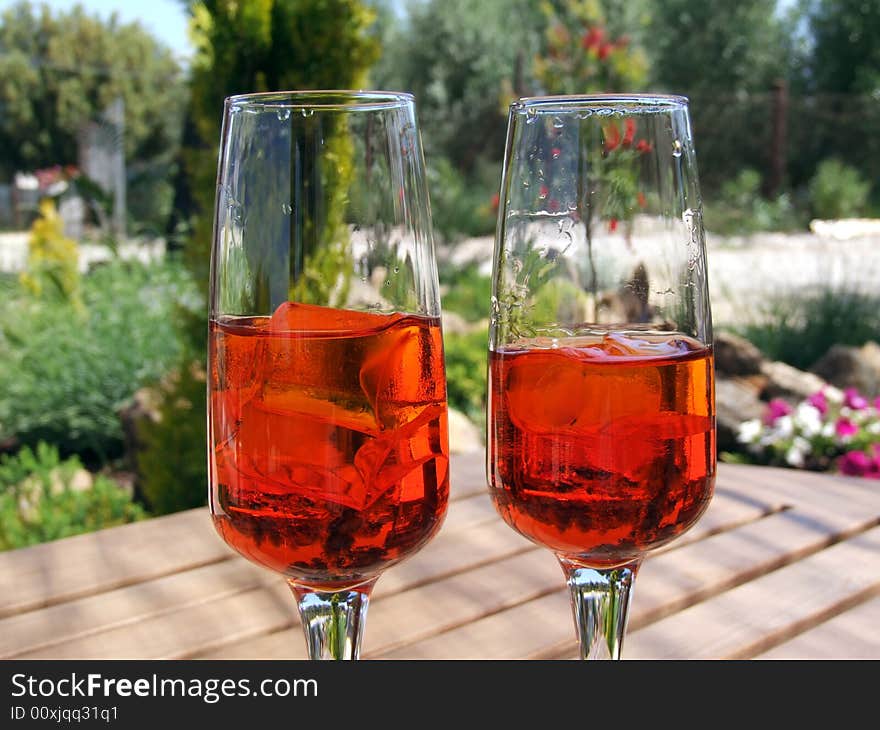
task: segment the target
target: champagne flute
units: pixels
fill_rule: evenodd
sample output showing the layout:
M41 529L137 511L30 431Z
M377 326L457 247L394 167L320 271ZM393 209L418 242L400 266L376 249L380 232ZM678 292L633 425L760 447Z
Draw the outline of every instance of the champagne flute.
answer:
M228 545L253 562L285 576L294 593L311 659L357 659L372 586L383 571L419 550L438 531L446 512L449 488L446 385L441 333L439 290L421 143L411 94L328 90L235 95L225 101L219 165L211 269L209 344L209 500L214 526Z
M704 512L713 494L716 465L712 331L699 186L687 98L655 95L593 95L520 99L510 106L493 269L492 313L489 333L488 478L492 500L503 519L520 534L556 553L569 587L581 658L619 658L634 579L645 556L688 530Z

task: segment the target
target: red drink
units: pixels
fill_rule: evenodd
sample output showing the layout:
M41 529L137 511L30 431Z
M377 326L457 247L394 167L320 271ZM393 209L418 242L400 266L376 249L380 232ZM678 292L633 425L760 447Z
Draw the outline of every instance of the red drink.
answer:
M285 302L271 317L226 317L210 324L210 391L209 420L211 505L215 526L226 542L247 558L311 586L348 586L371 577L419 549L439 529L448 502L448 446L446 393L440 320L411 315L366 313Z
M611 567L628 562L675 538L696 522L707 506L714 489L715 455L713 360L711 350L682 335L649 335L641 333L610 333L604 336L561 338L554 347L512 347L490 353L489 473L492 498L505 521L527 538L590 567Z

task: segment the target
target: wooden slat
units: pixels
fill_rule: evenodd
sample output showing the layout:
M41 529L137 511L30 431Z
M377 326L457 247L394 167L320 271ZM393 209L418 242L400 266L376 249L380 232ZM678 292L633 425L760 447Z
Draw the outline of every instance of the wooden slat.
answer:
M838 659L842 658L855 659L880 659L880 597L876 597L832 618L757 656L760 659Z
M880 592L880 527L839 543L808 557L676 614L633 633L628 639L628 656L632 658L749 658L855 605Z
M383 601L384 597L412 586L434 581L440 576L471 570L526 552L536 552L549 556L537 560L548 560L553 565L552 582L537 586L538 593L562 584L562 575L548 551L533 545L519 536L496 516L490 523L458 536L449 535L443 530L434 543L413 559L388 571L377 583L366 631L365 652L386 650L379 646L374 624L384 621L395 626L399 634L401 625L416 625L418 632L429 633L440 628L420 625L418 616L402 615L399 603ZM769 506L719 496L712 504L705 517L686 537L688 541L695 541L727 525L737 525L759 518ZM215 658L226 657L266 657L281 658L293 656L291 647L302 644L301 627L297 626L278 635L266 636L219 648L204 656ZM434 588L431 599L443 609L444 601ZM495 611L500 608L487 596L486 611ZM462 577L466 581L481 581L469 573ZM458 589L447 584L443 589L452 592ZM403 641L396 633L391 643ZM467 621L468 613L454 621ZM522 561L533 560L522 555ZM534 595L534 590L521 599Z
M0 617L61 602L228 559L230 550L215 533L206 509L197 509L21 549L0 553Z
M825 525L820 528L791 511L785 511L651 557L645 563L637 578L632 606L631 630L662 618L693 604L822 549L842 535L858 532L870 521L867 517L861 522L829 515L827 520L835 525L836 532L828 532ZM408 647L392 655L453 657L445 652L464 645L481 646L482 636L496 636L516 624L529 627L529 631L541 635L542 657L571 655L573 630L568 609L539 624L530 621L533 607L516 607L510 616L498 614L481 621L467 624L455 629L459 636L442 635L416 646ZM530 656L534 649L534 636L523 639L515 634L503 651L518 656ZM565 605L566 601L554 600L551 605ZM562 586L561 576L556 580Z
M0 617L109 590L230 558L231 552L215 533L206 508L199 508L168 516L86 534L31 547L0 553ZM486 493L484 457L481 453L453 454L450 468L451 500L458 501Z

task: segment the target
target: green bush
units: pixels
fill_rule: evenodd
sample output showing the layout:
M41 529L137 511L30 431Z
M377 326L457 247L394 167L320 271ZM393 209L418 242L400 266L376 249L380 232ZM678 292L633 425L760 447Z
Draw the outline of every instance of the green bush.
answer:
M172 377L167 378L161 389L162 395L158 421L144 423L142 435L144 449L135 456L139 479L138 486L152 512L159 514L166 514L205 505L208 486L207 462L206 399L206 383L202 372L194 366L176 371Z
M0 441L9 440L34 447L41 440L57 445L63 455L76 453L89 463L105 463L123 452L123 435L117 410L140 386L161 376L177 358L182 348L171 318L178 303L189 301L193 287L182 268L174 263L148 266L118 261L101 266L82 280L82 312L65 303L35 299L20 288L13 288L0 314Z
M494 230L496 219L496 210L493 205L493 197L498 191L500 168L487 162L479 166L475 172L467 176L453 166L448 159L441 157L429 158L427 172L434 230L443 241L451 242L463 237L490 235Z
M705 206L704 218L707 228L713 232L724 235L744 235L761 231L779 231L805 229L807 222L805 215L791 193L785 192L770 200L763 197L761 193L762 179L760 173L752 169L744 169L734 178L725 182L721 188L720 195L713 200L707 202Z
M82 467L81 461L75 457L62 461L56 448L40 442L34 451L25 446L15 455L0 455L0 550L7 550L58 539L143 519L147 515L142 507L133 502L130 495L107 477L100 475L96 476L91 487L79 491L72 488L73 477Z
M446 289L442 299L442 306L443 310L457 313L469 322L477 322L488 318L490 314L491 280L489 276L482 274L476 264L470 264L462 269L456 269L450 266L440 270L440 280Z
M865 210L871 186L869 182L863 179L859 171L853 167L843 164L839 159L829 159L821 162L809 184L810 201L813 215L821 219L838 219L860 216Z
M773 297L752 316L753 321L740 329L740 333L756 345L769 358L782 361L801 369L808 369L835 344L860 346L871 340L880 340L880 295L841 288L827 288L818 292L799 294L790 293Z
M449 406L465 413L474 422L480 424L486 423L484 412L487 394L487 333L481 329L467 334L445 334L444 342Z

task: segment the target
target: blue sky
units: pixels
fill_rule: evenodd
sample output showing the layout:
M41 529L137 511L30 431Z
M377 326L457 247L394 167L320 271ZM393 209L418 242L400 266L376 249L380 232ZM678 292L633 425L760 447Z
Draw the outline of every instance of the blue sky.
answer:
M189 56L192 50L187 37L187 19L181 3L177 0L30 0L32 5L47 5L54 10L68 11L78 4L83 6L89 14L109 18L115 11L123 22L138 22L152 34L169 46L176 55L183 57ZM0 0L0 10L4 10L10 6L18 4L19 0Z

